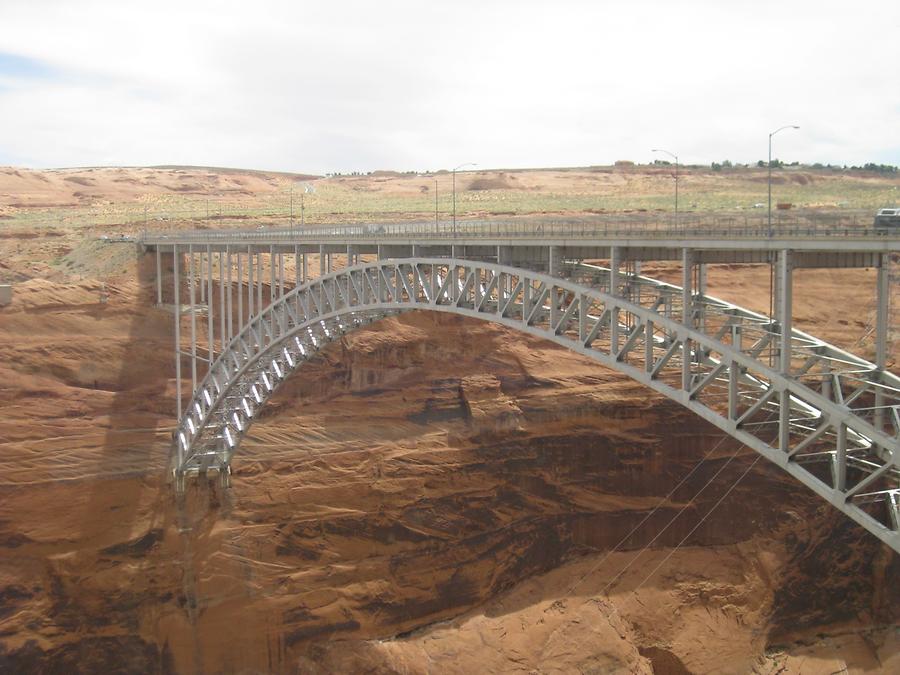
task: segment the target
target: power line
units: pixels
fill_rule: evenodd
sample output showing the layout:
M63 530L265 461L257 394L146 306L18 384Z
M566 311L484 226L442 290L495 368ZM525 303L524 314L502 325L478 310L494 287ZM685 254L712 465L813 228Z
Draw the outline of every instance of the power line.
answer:
M632 593L636 593L674 554L685 542L722 503L742 480L755 466L762 457L760 454L754 460L712 507L691 530L666 556L637 587L632 590Z
M735 459L745 446L741 443L734 453L716 472L694 495L644 547L627 564L606 586L602 592L605 596L615 583L637 560L652 544L656 542L659 538L686 510L727 467Z
M567 594L572 593L584 580L588 576L598 569L616 550L636 533L643 525L648 520L661 508L663 504L667 503L670 499L711 455L721 446L728 436L723 435L715 446L705 454L681 480L665 497L661 498L651 511L647 513L641 521L613 547L607 551L605 555L573 584L568 590Z

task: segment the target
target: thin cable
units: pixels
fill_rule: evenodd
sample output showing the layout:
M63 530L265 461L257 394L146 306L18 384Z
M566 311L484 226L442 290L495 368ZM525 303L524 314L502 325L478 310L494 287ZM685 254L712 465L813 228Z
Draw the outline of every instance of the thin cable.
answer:
M754 460L747 468L735 481L723 495L692 529L666 556L637 587L632 590L632 593L636 593L671 557L684 543L721 504L729 495L733 490L754 467L763 456L759 455Z
M737 456L744 447L742 443L734 453L676 514L670 520L654 537L650 542L648 542L604 588L602 592L605 596L610 589L616 582L637 560L686 510L696 499L727 467Z
M694 501L725 469L738 455L746 446L742 442L733 454L706 483L703 487L698 490L691 498L654 537L650 540L606 586L602 591L605 595L613 585L644 553L669 527L673 523L677 520ZM772 411L761 424L765 424L771 420L776 414ZM585 578L583 576L578 583L580 583Z
M637 532L649 518L653 516L676 492L697 470L722 444L728 437L728 435L723 435L715 446L700 460L695 465L667 495L659 500L652 510L646 514L642 520L612 548L608 550L604 556L599 561L580 577L576 581L568 590L567 594L571 593L583 582L585 578L591 574L605 562L617 549Z

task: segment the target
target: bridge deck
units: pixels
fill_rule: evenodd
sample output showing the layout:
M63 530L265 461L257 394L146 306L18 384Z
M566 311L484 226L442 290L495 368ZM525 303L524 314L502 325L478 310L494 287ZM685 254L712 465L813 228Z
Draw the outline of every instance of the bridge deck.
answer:
M717 228L684 230L668 228L650 228L595 226L588 224L542 225L538 228L522 223L460 223L457 228L418 223L324 226L289 229L215 230L157 232L145 233L140 240L147 248L169 250L174 245L214 246L216 251L227 246L276 247L279 252L292 251L294 246L349 246L373 248L386 245L441 247L457 246L478 247L512 246L551 247L641 248L651 250L688 248L721 251L778 251L786 248L799 251L853 253L884 253L900 251L900 232L855 227L813 228L794 227L769 230L754 228Z

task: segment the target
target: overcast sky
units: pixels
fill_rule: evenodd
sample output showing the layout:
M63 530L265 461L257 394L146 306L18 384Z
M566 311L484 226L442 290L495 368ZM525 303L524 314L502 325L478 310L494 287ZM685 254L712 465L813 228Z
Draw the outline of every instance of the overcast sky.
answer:
M440 169L472 161L485 168L607 164L619 159L652 161L651 147L679 153L682 163L751 162L766 158L768 133L787 123L802 127L777 134L774 155L784 160L843 164L900 163L900 6L898 0L779 0L651 1L521 0L253 2L0 0L0 164L46 167L105 165L197 164L312 172Z

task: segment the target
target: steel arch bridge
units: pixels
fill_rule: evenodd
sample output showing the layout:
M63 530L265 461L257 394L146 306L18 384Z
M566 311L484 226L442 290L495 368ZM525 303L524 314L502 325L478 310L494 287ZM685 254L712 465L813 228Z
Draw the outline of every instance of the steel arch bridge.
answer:
M580 264L569 267L567 278L498 263L465 259L418 257L380 260L353 265L295 286L251 317L208 366L180 420L174 443L174 471L178 488L183 489L186 475L214 470L228 480L232 457L262 407L288 377L323 346L350 331L390 315L417 310L439 311L491 321L557 343L625 374L682 405L779 466L892 547L900 552L900 472L897 434L900 430L900 379L869 362L766 317L712 297L692 295L689 284L679 287L634 274Z

